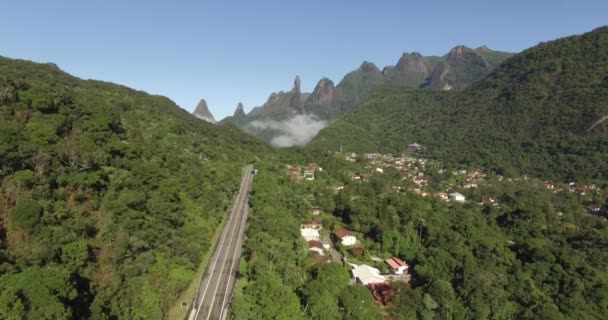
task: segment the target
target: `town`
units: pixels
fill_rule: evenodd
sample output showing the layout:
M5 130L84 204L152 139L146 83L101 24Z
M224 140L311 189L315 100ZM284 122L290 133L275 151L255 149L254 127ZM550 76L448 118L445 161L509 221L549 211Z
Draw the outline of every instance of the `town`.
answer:
M585 206L580 215L600 216L606 223L606 205L596 202L604 197L603 190L594 184L587 185L574 182L566 184L560 184L547 180L541 180L525 176L510 178L488 173L478 168L450 170L443 168L439 162L427 159L422 156L425 147L418 144L410 144L407 154L396 156L390 154L370 153L363 154L335 152L333 156L351 164L348 173L349 183L370 183L370 179L375 176L389 174L398 177L390 183L390 191L404 195L413 194L423 197L435 197L448 205L469 203L496 208L501 208L500 200L491 195L480 194L474 190L495 183L510 183L527 182L541 184L547 190L555 194L568 193L580 197ZM338 263L350 269L351 283L367 286L379 305L386 304L390 282L410 282L409 265L404 257L383 254L382 256L364 246L363 235L342 227L327 230L323 223L325 216L332 214L317 204L310 208L309 217L300 222L300 236L306 241L310 255L316 263ZM306 165L287 165L286 168L293 181L300 183L315 183L318 174L329 173L318 165L313 163ZM328 192L339 193L348 188L347 184L331 185ZM560 217L564 214L558 211Z

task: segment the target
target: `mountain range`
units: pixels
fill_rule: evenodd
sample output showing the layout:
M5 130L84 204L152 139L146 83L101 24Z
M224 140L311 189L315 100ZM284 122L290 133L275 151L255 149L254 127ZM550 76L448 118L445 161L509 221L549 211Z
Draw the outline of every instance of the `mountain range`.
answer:
M509 59L484 78L461 91L447 92L398 88L386 88L372 96L353 112L344 116L322 131L309 145L308 149L325 152L342 148L347 151L400 153L406 151L408 144L419 143L427 147L428 156L455 165L481 166L490 168L499 174L513 175L517 173L530 174L563 180L577 179L600 180L608 178L608 121L608 27L603 27L581 36L573 36L540 44Z
M444 90L460 90L479 80L512 54L507 52L493 51L484 46L474 49L463 46L457 46L444 56L424 56L419 53L404 53L395 66L387 66L381 71L375 64L365 61L355 70L349 73L336 85L330 79L324 78L319 80L312 93L301 92L301 79L297 75L292 90L272 93L264 105L254 108L244 116L224 118L220 123L233 123L245 131L275 145L290 146L275 142L283 142L287 136L290 141L300 145L309 141L318 130L337 118L351 111L373 93L385 86L404 86L421 89ZM291 120L297 116L296 122ZM298 124L303 126L294 128Z

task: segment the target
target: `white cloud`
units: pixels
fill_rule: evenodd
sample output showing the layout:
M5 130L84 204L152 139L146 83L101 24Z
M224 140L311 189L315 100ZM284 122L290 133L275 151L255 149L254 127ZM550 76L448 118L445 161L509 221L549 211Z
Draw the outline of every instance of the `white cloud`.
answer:
M320 130L327 126L328 122L327 121L319 120L313 115L296 115L284 121L268 120L254 120L248 125L255 130L271 130L277 133L271 140L270 143L276 147L283 147L300 146L304 145L314 138Z

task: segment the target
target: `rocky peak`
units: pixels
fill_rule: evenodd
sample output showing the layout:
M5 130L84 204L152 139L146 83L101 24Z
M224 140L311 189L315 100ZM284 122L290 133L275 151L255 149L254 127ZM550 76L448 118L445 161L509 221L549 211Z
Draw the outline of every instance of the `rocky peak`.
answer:
M294 86L292 92L293 94L290 100L290 107L295 111L300 114L305 113L301 91L301 80L299 75L297 75L294 81Z
M428 74L428 70L425 64L424 57L420 54L416 52L412 53L404 53L397 63L396 68L397 70L402 71L418 73Z
M462 46L457 46L452 49L447 56L446 60L450 65L465 64L469 63L478 65L484 67L488 67L488 63L480 54L473 50L467 47L460 45Z
M475 50L477 51L482 52L486 52L493 51L486 46L487 45L483 45L481 46L480 47Z
M216 121L213 116L210 112L206 103L205 99L201 99L193 113L193 115L202 120L212 123L216 123Z
M243 105L240 101L237 106L233 116L236 118L241 118L246 116Z
M311 97L312 100L315 104L323 106L331 106L335 104L336 97L335 92L335 88L334 84L329 78L324 78L319 81L314 90Z
M379 73L381 72L377 66L373 63L366 61L364 61L361 65L359 69L364 73L374 73L378 72Z
M301 80L299 75L296 75L294 82L293 92L301 92Z

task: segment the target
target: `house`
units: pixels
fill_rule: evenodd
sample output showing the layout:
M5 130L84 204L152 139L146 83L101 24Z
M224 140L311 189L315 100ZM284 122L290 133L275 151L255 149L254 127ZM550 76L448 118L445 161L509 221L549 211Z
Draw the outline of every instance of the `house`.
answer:
M353 269L351 271L352 276L355 281L366 286L370 284L377 283L382 283L386 282L385 277L381 275L379 270L370 266L364 265L358 265L360 266L353 265Z
M440 192L435 195L446 202L449 198L447 193L443 192Z
M454 192L449 194L449 198L451 201L464 202L465 202L465 196L457 192Z
M315 220L305 220L300 223L300 229L308 229L321 230L323 226L321 221L317 219L313 219Z
M595 204L591 204L586 207L587 212L591 214L599 214L601 212L601 208L599 207Z
M320 206L313 206L312 208L312 212L313 216L318 216L320 213Z
M412 143L414 144L409 144L406 150L410 153L419 153L424 151L425 149L425 147L417 143Z
M402 260L396 257L391 257L393 258L386 259L385 261L389 266L391 273L399 275L405 274L408 272L409 266Z
M381 168L377 168L374 170L378 173L384 173L383 169Z
M325 256L323 243L317 240L309 240L311 241L307 241L309 249L309 251L311 251L320 255L323 256Z
M308 181L316 180L315 179L315 175L314 171L309 170L305 170L303 176L304 179Z
M333 232L334 242L339 243L345 246L351 246L356 244L357 242L356 237L352 235L349 231L343 228L339 228L341 229L338 229Z
M315 240L316 241L320 241L320 237L319 233L317 229L305 228L304 229L300 229L301 234L303 238L307 241Z

